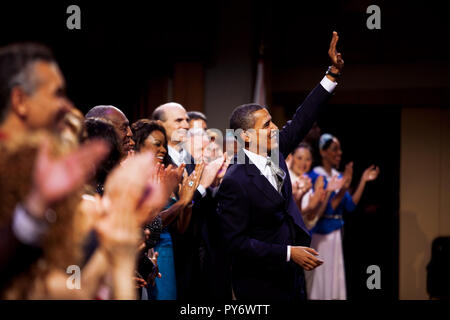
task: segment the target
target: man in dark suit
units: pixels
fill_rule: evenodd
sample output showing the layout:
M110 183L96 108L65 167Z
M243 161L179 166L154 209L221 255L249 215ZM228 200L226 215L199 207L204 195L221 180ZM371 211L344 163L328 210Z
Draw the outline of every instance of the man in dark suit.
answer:
M277 142L278 127L271 121L270 113L263 107L256 104L248 104L237 107L233 112L230 119L230 128L235 130L235 135L243 147L235 157L234 162L229 168L218 191L218 211L224 237L229 246L232 262L232 283L236 299L253 300L274 299L286 301L301 300L305 299L304 270L311 270L323 263L318 257L318 253L309 247L310 235L304 224L300 213L292 197L291 182L285 162L285 158L307 134L317 117L321 105L325 103L336 85L336 79L343 67L342 56L336 52L337 35L334 31L329 51L332 64L320 84L316 86L296 112L292 120L287 123L279 133Z

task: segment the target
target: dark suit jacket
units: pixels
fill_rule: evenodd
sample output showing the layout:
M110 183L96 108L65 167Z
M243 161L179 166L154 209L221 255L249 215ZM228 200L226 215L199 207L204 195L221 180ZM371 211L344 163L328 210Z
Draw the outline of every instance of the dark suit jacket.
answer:
M218 218L216 212L217 201L212 195L213 189L208 187L204 198L197 189L194 195L194 205L190 223L185 233L180 234L173 224L169 229L172 237L175 264L177 288L177 296L178 300L202 301L226 301L231 300L231 282L229 270L230 264L227 257L223 239L220 235L220 227ZM186 165L186 170L190 175L195 168L194 159L191 157L191 163ZM169 157L170 164L176 166L173 160Z
M245 154L245 164L234 164L229 167L218 192L218 205L217 212L220 218L223 235L228 246L232 257L232 280L234 292L237 299L254 300L299 300L304 299L304 280L303 269L292 261L287 262L287 245L310 246L310 235L304 224L300 213L293 199L290 179L285 162L285 157L294 150L309 131L317 117L320 108L330 95L322 86L318 85L308 96L304 102L297 110L293 119L286 124L280 132L279 139L279 165L287 174L283 186L281 194L276 191L270 183L250 161Z

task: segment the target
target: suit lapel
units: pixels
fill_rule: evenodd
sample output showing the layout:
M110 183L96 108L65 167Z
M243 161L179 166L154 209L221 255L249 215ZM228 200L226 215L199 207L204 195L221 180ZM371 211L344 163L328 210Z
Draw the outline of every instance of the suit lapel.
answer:
M245 161L245 168L246 172L251 178L252 183L269 199L273 201L284 201L283 197L271 184L268 180L251 161L244 152L240 150L243 154ZM237 161L236 159L235 157L235 161Z

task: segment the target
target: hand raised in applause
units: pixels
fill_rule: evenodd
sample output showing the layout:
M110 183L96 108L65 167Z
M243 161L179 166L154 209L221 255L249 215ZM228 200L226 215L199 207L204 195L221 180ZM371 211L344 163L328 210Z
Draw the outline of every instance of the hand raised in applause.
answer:
M200 182L200 179L202 175L205 166L204 162L196 165L194 171L189 175L185 172L182 183L180 186L179 195L179 199L183 204L185 206L189 204L192 200L195 192Z
M364 171L362 177L362 179L366 182L375 180L378 176L380 171L379 168L380 167L374 167L376 166L372 165Z
M213 161L205 165L200 181L200 185L202 185L205 189L212 185L215 180L216 179L220 169L221 169L223 164L225 160L225 156L221 157L220 157Z
M79 187L95 172L95 168L108 153L108 146L102 141L92 141L85 143L68 154L57 158L51 156L51 147L49 138L44 138L37 155L34 167L31 190L25 201L25 205L29 212L37 218L43 218L45 211L54 203L64 198Z

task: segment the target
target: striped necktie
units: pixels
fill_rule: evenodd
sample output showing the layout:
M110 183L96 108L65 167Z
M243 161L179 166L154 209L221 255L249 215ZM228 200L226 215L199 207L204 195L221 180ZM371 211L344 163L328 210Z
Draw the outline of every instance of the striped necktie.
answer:
M270 157L267 157L267 161L266 165L271 169L272 174L276 177L277 187L278 192L281 193L282 188L284 180L286 176L286 174L283 170L273 163L273 162Z

